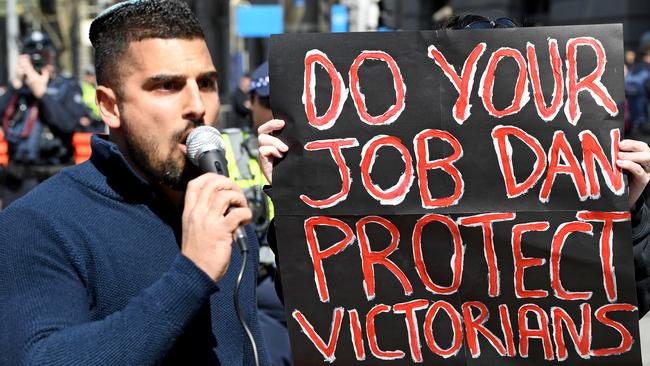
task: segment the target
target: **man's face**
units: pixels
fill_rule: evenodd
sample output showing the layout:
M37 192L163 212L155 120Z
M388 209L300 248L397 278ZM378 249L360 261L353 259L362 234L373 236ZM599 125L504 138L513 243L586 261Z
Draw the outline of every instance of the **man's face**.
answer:
M120 91L117 98L120 115L120 129L126 149L127 158L153 183L160 183L176 190L184 190L188 180L198 175L197 169L186 160L186 148L185 141L190 131L195 127L206 124L215 125L220 104L217 87L217 74L204 39L187 40L179 39L146 39L141 41L131 43L127 52L127 56L122 62Z
M240 79L239 83L239 87L243 92L248 93L248 92L250 88L250 78L245 76L242 76Z
M253 121L253 132L257 134L257 130L261 125L270 120L273 119L273 115L271 109L267 108L260 102L259 97L255 94L253 94L251 100L251 110Z
M96 75L94 74L86 73L85 76L85 81L90 84L93 85L97 84L96 83Z

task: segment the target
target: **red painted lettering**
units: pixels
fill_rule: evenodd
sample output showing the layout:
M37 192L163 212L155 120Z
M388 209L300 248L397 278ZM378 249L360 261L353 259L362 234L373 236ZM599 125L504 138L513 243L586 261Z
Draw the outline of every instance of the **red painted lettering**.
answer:
M345 87L342 77L326 54L318 50L311 50L306 53L305 60L304 87L302 99L309 124L318 129L323 130L328 129L334 125L342 110L345 100L347 99L348 91ZM330 104L326 113L321 116L317 116L315 101L315 85L316 81L314 64L317 63L324 67L330 77L332 89L332 95Z
M525 193L536 184L546 168L546 156L538 140L534 137L528 134L519 128L512 126L505 126L499 125L494 128L492 132L492 137L500 168L505 183L507 198L513 198ZM514 175L513 164L512 160L513 150L508 138L510 136L515 136L525 144L532 150L536 157L532 172L526 180L522 183L518 184Z
M534 45L528 41L527 45L528 69L533 87L533 92L536 109L541 119L547 122L553 120L559 111L563 101L564 91L564 82L562 66L562 62L560 58L557 40L549 37L549 57L552 69L552 73L554 80L554 88L552 96L551 105L547 108L545 103L540 80L538 63Z
M494 222L498 222L515 219L515 213L489 213L487 214L482 214L460 218L458 221L460 225L471 227L481 226L483 230L484 252L488 270L488 294L492 297L497 297L500 293L500 273L498 267L496 255L494 247L492 225Z
M326 278L323 267L323 260L341 252L354 241L354 234L349 226L340 220L323 216L306 218L304 225L307 243L314 270L315 281L319 296L321 302L329 302L329 295ZM326 249L321 251L319 243L315 231L316 226L327 226L336 228L342 231L346 235L342 240Z
M539 196L540 202L548 202L551 190L557 174L566 174L570 176L581 201L587 200L587 184L583 175L576 157L573 152L569 144L563 131L556 131L553 138L552 145L549 152L549 165L546 178L543 183ZM560 157L563 157L563 160L569 165L560 164Z
M358 313L356 309L348 310L350 319L350 332L352 340L353 347L355 352L355 356L358 361L362 361L366 358L362 332Z
M630 332L620 323L610 319L607 317L607 313L615 311L637 311L637 307L630 304L607 304L596 310L595 315L596 319L602 324L615 329L621 336L621 343L616 347L596 349L591 351L591 355L600 357L603 356L618 355L629 351L634 343L634 340ZM634 315L634 321L636 321L636 315Z
M394 59L388 53L381 51L363 51L354 60L349 72L349 76L351 92L357 113L363 122L372 125L385 125L393 123L401 114L405 107L405 100L406 86L403 80L400 69ZM358 71L362 63L368 59L372 59L384 61L388 66L391 72L393 80L393 87L395 92L396 100L395 104L382 114L378 116L372 116L368 113L365 101L365 97L360 89Z
M459 351L462 345L463 337L460 314L456 311L452 305L447 302L440 300L433 303L427 312L424 327L425 341L432 352L444 358L448 358L456 355ZM448 348L444 349L438 345L434 338L433 331L433 322L439 310L443 310L450 319L452 328L453 336L451 344Z
M601 78L605 71L606 59L606 54L603 46L599 40L591 37L581 37L569 39L566 46L567 52L567 82L568 99L565 105L564 111L568 121L575 126L581 115L581 111L578 102L578 94L582 91L587 90L594 99L597 104L601 106L612 116L616 116L618 112L616 104L610 95L607 89L601 82ZM587 46L592 48L596 55L596 69L586 76L578 80L577 69L577 46Z
M542 340L545 357L546 360L553 360L554 358L553 349L548 327L549 323L547 314L538 305L532 304L525 304L519 308L518 315L519 339L519 352L521 357L528 358L529 339L534 338L538 338ZM530 329L527 319L527 313L530 312L534 314L539 325L539 329Z
M462 279L464 250L459 230L454 221L447 216L435 214L429 214L424 216L416 222L413 233L412 245L413 247L413 256L416 266L417 273L428 291L437 294L450 294L455 293L459 289ZM440 222L448 228L451 234L454 245L454 252L451 261L453 275L452 284L449 286L441 286L434 284L428 274L422 249L422 232L424 227L431 222Z
M347 138L345 139L319 140L310 142L305 145L305 150L314 151L324 149L328 149L330 153L337 165L342 183L341 191L323 200L315 200L308 197L304 194L300 195L300 199L311 207L320 208L324 208L331 207L345 200L349 193L351 184L350 171L342 154L341 149L358 146L358 141L354 138Z
M604 224L600 240L600 251L601 265L603 272L603 282L607 297L610 302L615 302L617 299L617 290L615 274L613 263L613 222L620 222L629 221L631 217L630 212L603 212L581 211L576 215L578 219L584 221L592 221L603 222Z
M341 306L334 309L333 315L333 319L328 343L326 344L316 332L311 324L299 310L294 310L292 314L293 318L298 322L303 332L316 347L319 352L323 355L325 361L332 362L335 360L335 353L342 321L344 314L344 310Z
M580 306L582 317L582 321L580 333L577 330L576 324L566 311L558 307L552 307L551 311L551 315L553 326L553 334L556 346L556 350L558 361L564 361L567 357L567 349L564 340L564 336L562 324L565 325L574 344L577 354L581 357L586 359L589 358L591 343L591 308L588 303L584 303Z
M428 300L421 299L397 304L393 305L393 313L404 313L408 332L408 336L411 355L413 362L421 363L423 361L417 320L415 312L417 310L427 309L429 303Z
M458 124L462 124L470 115L471 104L469 104L469 99L473 86L478 61L487 47L485 42L477 44L466 60L461 71L462 76L459 76L453 65L450 65L442 53L433 45L429 46L428 51L428 56L434 60L436 64L440 67L457 91L459 95L452 109L453 116Z
M380 350L378 344L375 323L375 318L378 314L390 311L391 307L384 304L376 304L368 313L366 319L366 331L368 338L369 347L373 355L377 358L384 360L390 360L405 358L405 354L402 350L388 351Z
M356 223L356 227L361 255L362 268L364 277L364 287L368 300L374 299L375 295L375 279L374 266L378 264L383 266L396 276L403 288L405 295L409 295L413 293L413 288L405 274L400 270L398 266L387 257L398 249L399 238L400 236L397 227L389 221L381 217L375 216L368 216L361 219ZM380 251L372 251L370 245L366 231L366 226L371 223L378 224L389 231L391 238L391 242L389 246Z
M586 300L590 299L592 295L592 291L584 292L570 292L565 290L562 285L560 277L560 261L562 249L568 236L572 233L577 232L588 233L586 234L592 235L593 226L590 224L582 222L572 221L574 222L564 223L559 226L554 235L551 248L550 270L551 286L553 288L556 298L564 300Z
M473 358L478 358L481 352L478 340L478 333L481 333L501 356L505 356L507 351L498 337L497 337L483 325L489 319L489 312L487 308L483 303L476 301L462 303L462 307L463 317L466 330L467 343ZM472 308L479 309L479 314L475 318L472 313Z
M549 222L533 222L514 225L512 229L512 245L514 265L514 273L515 295L519 298L541 298L549 296L547 290L526 290L524 284L524 270L529 267L541 266L546 263L544 258L538 258L524 257L522 251L522 237L525 232L536 231L547 231L549 227Z
M516 356L516 350L514 342L514 335L510 318L508 306L504 304L499 305L499 310L501 322L501 327L503 332L506 345L507 356L512 357Z
M403 201L411 186L414 178L412 159L408 150L397 137L380 135L373 138L365 144L362 151L361 172L361 176L363 185L371 196L377 200L383 205L397 205ZM378 149L383 146L389 146L393 147L400 153L405 164L405 169L398 181L394 186L385 190L373 183L370 175L374 165Z
M618 147L620 139L620 132L617 128L610 131L611 141L611 164L607 159L602 148L598 142L595 135L589 130L582 131L579 135L583 152L583 168L588 179L590 196L593 200L600 198L600 187L596 172L595 163L597 160L606 183L611 191L617 195L622 195L624 191L623 175L621 169L617 167L615 162L618 155Z
M514 114L520 111L529 100L527 69L526 62L522 54L516 49L505 47L500 48L491 55L486 68L481 78L479 86L479 92L484 106L490 115L499 118ZM495 76L495 71L500 60L506 57L510 57L514 59L518 65L519 69L514 95L511 105L502 110L497 110L492 101Z
M416 154L419 190L423 208L428 208L445 207L456 204L462 196L464 191L464 183L461 172L452 164L463 156L463 150L459 141L452 135L446 131L430 129L419 132L414 139L414 146ZM427 171L433 169L441 169L451 176L455 184L454 192L450 196L442 198L433 198L429 190L427 175ZM437 138L447 142L453 147L453 153L448 157L431 161L429 157L428 140L432 138Z

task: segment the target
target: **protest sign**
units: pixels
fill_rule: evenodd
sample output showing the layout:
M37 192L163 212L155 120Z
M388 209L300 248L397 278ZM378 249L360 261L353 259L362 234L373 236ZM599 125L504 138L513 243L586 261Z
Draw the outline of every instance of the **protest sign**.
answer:
M568 364L640 365L631 237L625 179L614 159L622 133L623 101L622 26L616 25L379 33L281 35L272 37L270 61L271 101L275 117L287 121L279 136L290 148L288 155L273 168L273 194L284 297L295 360L298 365L333 364L397 364L430 363L454 365L546 364L550 361Z

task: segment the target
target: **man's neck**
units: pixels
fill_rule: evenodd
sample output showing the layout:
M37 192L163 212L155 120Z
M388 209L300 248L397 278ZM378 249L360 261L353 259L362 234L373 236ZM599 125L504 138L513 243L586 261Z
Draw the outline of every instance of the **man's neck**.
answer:
M166 186L159 185L155 188L157 188L172 206L179 212L181 212L183 207L184 201L185 191L180 191L174 190Z
M126 160L129 166L134 170L136 174L149 183L154 190L163 196L168 205L181 212L184 201L184 191L178 191L164 185L159 182L153 180L146 174L139 167L131 158L122 139L117 137L113 134L109 134L109 140L117 145L118 149Z

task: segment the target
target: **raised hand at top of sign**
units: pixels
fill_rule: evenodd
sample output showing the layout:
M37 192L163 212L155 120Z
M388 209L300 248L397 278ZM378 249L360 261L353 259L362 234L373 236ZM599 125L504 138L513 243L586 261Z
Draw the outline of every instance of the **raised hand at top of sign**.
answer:
M619 142L619 149L617 165L624 170L628 174L629 190L629 200L630 208L633 208L636 202L641 195L646 186L650 180L650 148L647 143L635 140L626 139Z
M262 171L268 182L272 185L272 172L274 159L281 159L288 150L288 146L279 139L271 135L273 132L281 130L285 126L285 122L282 120L274 119L266 122L259 127L258 130L259 158Z

